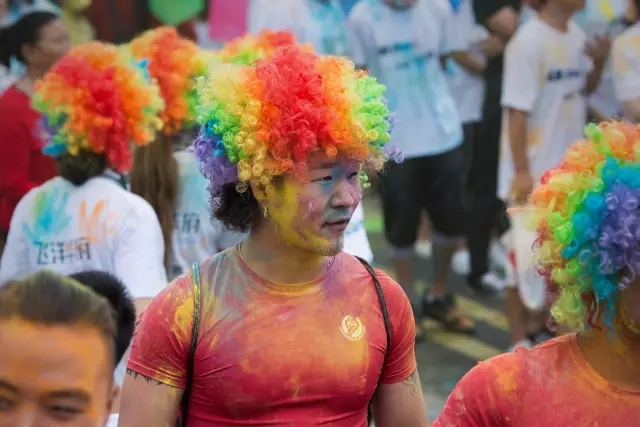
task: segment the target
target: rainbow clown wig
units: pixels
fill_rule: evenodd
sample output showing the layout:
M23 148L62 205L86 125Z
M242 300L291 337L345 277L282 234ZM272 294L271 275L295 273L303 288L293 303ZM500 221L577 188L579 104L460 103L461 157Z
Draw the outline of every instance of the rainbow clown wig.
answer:
M197 102L196 77L205 75L208 69L206 56L196 44L189 40L182 38L174 27L161 27L147 32L130 42L128 46L132 54L136 59L148 61L148 70L151 77L159 86L165 106L159 115L164 124L163 132L170 137L185 129L196 127L196 108Z
M261 31L258 35L248 34L234 39L223 46L223 48L215 52L215 58L222 63L227 63L249 65L259 59L269 59L281 48L297 44L294 35L288 31L274 31L266 29ZM309 52L314 52L313 46L309 44L298 44L299 49Z
M243 66L225 65L214 67L208 80L201 80L199 85L200 101L199 122L204 126L193 145L203 173L210 182L209 191L216 196L224 185L234 182L237 191L244 192L250 182L257 182L268 188L273 178L290 171L305 177L307 159L312 151L321 150L331 156L342 155L362 161L366 166L379 169L388 156L385 147L390 138L389 112L383 97L386 88L365 73L356 70L353 63L343 58L328 56L322 57L293 45L278 50L271 58Z
M149 82L145 74L145 64L135 62L126 52L112 45L96 42L91 42L74 48L64 57L37 83L33 101L34 107L43 115L43 126L47 143L43 151L47 154L58 157L66 153L77 155L81 149L105 154L109 167L121 172L128 170L131 159L130 144L145 145L153 140L156 132L163 125L157 115L163 105L157 86Z
M559 166L548 171L541 179L541 185L533 192L534 222L539 234L537 255L540 269L551 284L552 295L555 299L552 314L558 322L574 327L583 327L586 318L592 326L596 315L601 309L608 326L615 315L616 301L620 293L640 271L640 159L640 132L639 127L623 123L604 123L599 125L591 124L586 129L587 140L579 141L570 147ZM586 307L582 299L582 294L593 291L597 302L594 307Z

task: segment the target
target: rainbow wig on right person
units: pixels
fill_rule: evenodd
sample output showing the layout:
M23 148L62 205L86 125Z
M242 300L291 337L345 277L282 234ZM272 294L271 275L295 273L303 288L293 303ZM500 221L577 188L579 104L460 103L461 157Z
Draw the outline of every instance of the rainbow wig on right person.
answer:
M346 58L316 55L295 45L289 45L278 50L269 59L259 59L248 65L227 64L211 68L209 79L201 79L199 87L200 99L199 121L203 128L193 146L204 176L210 181L209 191L215 197L225 185L233 183L240 194L246 191L250 183L255 182L269 190L275 177L291 172L304 179L306 175L307 161L313 151L322 151L331 157L342 156L360 161L371 169L381 169L389 154L385 149L390 139L389 111L384 98L385 87L364 72L356 70L353 63Z
M569 148L560 164L546 173L541 179L541 184L532 195L534 225L538 232L537 253L540 271L548 280L554 301L551 312L557 322L576 328L585 327L585 320L593 327L597 314L603 314L605 323L610 327L616 314L616 303L620 294L640 272L640 127L626 123L609 122L598 125L589 124L586 129L587 139L575 143ZM583 295L590 292L595 296L595 305L587 307L583 300Z

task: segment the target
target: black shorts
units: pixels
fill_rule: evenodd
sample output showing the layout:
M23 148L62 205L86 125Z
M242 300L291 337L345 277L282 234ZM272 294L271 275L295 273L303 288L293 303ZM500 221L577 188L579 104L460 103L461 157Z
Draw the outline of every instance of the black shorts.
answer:
M412 246L416 240L421 213L426 211L429 216L434 233L450 238L455 238L463 235L465 215L462 203L464 157L463 146L442 154L408 159L399 164L388 162L380 177L380 183L386 238L393 247L402 249Z

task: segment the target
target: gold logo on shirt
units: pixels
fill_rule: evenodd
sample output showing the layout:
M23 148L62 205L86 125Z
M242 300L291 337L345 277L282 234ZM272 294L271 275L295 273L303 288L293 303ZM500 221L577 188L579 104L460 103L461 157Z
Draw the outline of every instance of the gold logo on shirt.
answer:
M365 333L365 327L362 322L359 318L352 315L347 315L342 319L340 327L340 331L343 336L348 339L352 341L358 341L362 339Z

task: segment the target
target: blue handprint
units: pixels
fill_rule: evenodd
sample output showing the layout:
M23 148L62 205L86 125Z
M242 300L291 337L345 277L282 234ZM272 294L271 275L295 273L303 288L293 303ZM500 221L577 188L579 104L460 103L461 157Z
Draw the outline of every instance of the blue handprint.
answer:
M69 224L72 218L66 210L69 193L65 192L61 196L59 187L49 191L44 190L37 193L34 204L30 224L27 223L23 224L23 230L33 243L40 241L45 237L57 234L64 230Z

